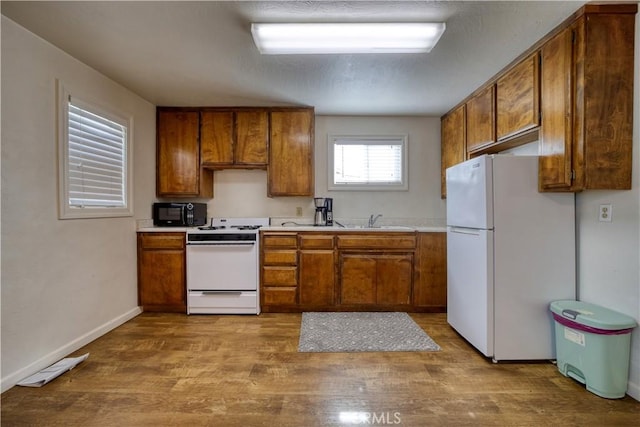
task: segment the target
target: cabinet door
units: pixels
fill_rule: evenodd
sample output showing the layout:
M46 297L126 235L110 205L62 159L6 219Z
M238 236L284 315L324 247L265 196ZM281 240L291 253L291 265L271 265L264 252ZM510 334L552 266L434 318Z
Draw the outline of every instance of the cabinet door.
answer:
M638 53L638 47L634 47L634 26L637 19L634 8L632 13L590 15L580 20L573 49L580 54L574 56L576 75L576 109L574 113L573 167L575 171L574 188L587 189L605 189L626 190L632 188L634 115L636 119L636 128L640 125L638 112L633 110L634 94L638 94L638 87L634 85L634 50ZM581 78L579 72L582 68L585 75ZM580 138L580 131L584 131L584 137ZM576 124L583 123L582 127Z
M184 194L197 194L199 187L198 176L197 172L199 167L198 125L198 112L160 112L158 116L157 177L157 195Z
M495 85L491 85L469 100L466 104L466 136L467 152L471 152L496 141L495 134Z
M200 161L199 132L199 113L195 111L158 111L157 120L157 137L156 190L159 197L173 196L200 197L213 197L213 179L211 171L205 171L201 168Z
M352 304L405 305L410 303L410 295L412 282L413 260L413 254L343 254L341 258L341 304Z
M233 154L234 136L234 119L233 112L228 111L224 112L203 111L201 114L201 149L202 163L207 166L225 165L229 165L233 164L234 158Z
M397 254L393 255L382 255L377 257L376 274L376 303L382 305L409 304L412 284L413 258L413 254Z
M376 304L376 259L372 256L353 254L342 254L340 262L341 287L340 292L340 304Z
M496 116L496 131L498 140L510 137L539 126L539 56L537 52L514 67L496 81Z
M439 310L444 309L447 304L447 273L446 240L446 233L418 233L418 248L416 254L414 277L414 283L412 295L414 306L423 307L432 307Z
M139 233L138 238L138 283L139 303L145 311L186 312L186 280L184 238L184 233L165 234L147 233Z
M299 303L305 305L334 305L334 286L335 278L334 263L334 250L301 250L299 256Z
M268 161L268 115L267 111L238 111L235 119L236 127L236 135L235 156L234 160L235 164L253 166L251 165L266 166Z
M539 149L540 154L539 163L539 187L541 190L570 189L572 181L572 113L571 109L573 96L572 67L572 54L573 50L572 35L572 28L568 28L545 43L541 50L541 107L542 113Z
M312 196L314 191L313 150L313 109L297 111L271 111L270 116L271 124L270 133L268 178L268 196Z
M464 161L466 152L465 141L466 128L465 127L465 106L463 105L458 108L442 119L441 128L441 194L442 198L446 198L446 169Z

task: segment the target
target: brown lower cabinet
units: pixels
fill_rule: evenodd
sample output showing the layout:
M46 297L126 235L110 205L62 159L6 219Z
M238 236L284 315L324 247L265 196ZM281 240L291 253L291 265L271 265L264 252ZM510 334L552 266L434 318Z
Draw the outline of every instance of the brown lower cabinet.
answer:
M299 301L300 305L307 305L330 306L334 305L336 301L335 288L335 280L336 276L335 267L335 253L334 249L335 241L335 236L329 235L314 235L298 234L299 258Z
M367 253L359 254L343 253L340 257L340 274L341 280L340 303L344 305L376 305L380 306L395 305L408 305L410 300L412 277L413 254L385 254Z
M260 294L261 306L293 307L297 304L298 296L298 268L297 237L295 233L273 233L261 234L261 266L260 270L261 290Z
M447 299L447 233L418 233L417 247L414 265L414 271L413 306L425 311L446 311Z
M138 292L139 304L144 311L169 312L177 312L186 313L186 269L185 246L185 232L150 232L137 234L138 266Z
M417 311L446 312L446 233L386 232L367 233L360 231L311 232L285 232L263 231L261 235L261 311L266 312L338 311Z

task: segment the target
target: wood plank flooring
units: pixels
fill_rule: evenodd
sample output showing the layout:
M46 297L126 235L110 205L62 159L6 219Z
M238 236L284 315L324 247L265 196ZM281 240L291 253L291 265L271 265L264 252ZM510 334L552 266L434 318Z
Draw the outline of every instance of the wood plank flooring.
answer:
M583 385L561 375L553 364L547 362L494 364L473 349L446 324L446 314L410 314L413 319L443 348L439 352L336 353L297 353L301 314L263 314L259 316L194 316L144 313L73 354L91 353L87 361L42 388L14 387L1 395L1 426L25 425L70 426L314 426L357 425L444 426L640 426L640 403L629 397L617 400L606 400L586 391Z

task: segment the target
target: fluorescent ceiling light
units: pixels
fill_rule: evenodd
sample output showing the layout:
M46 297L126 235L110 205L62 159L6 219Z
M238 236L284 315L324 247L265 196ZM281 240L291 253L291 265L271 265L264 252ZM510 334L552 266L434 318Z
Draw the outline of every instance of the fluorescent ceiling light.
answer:
M256 45L262 54L310 54L351 53L425 53L431 51L446 28L444 23L253 23L251 27L252 34Z

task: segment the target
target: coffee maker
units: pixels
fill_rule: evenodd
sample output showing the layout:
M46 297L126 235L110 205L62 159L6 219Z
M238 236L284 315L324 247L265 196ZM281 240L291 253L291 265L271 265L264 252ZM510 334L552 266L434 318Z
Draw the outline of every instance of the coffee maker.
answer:
M314 219L314 226L333 226L333 198L327 198L315 197L314 200L315 207L316 209Z
M331 198L325 198L325 225L328 226L333 226L333 199Z

